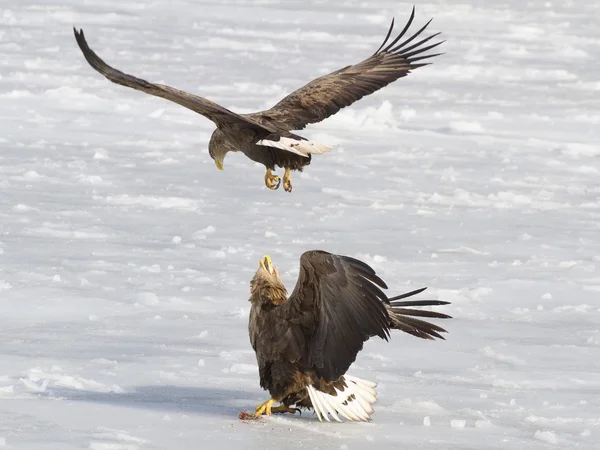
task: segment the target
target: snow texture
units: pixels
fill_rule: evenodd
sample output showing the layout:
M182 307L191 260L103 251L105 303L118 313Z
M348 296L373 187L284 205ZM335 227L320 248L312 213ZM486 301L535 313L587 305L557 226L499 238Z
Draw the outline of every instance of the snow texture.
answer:
M361 60L379 47L392 16L403 25L413 4L389 0L361 1L250 0L143 2L105 0L4 2L0 10L0 307L0 446L17 449L184 449L195 448L440 449L592 449L600 442L600 184L600 3L588 1L419 1L415 26L434 16L431 31L443 31L445 56L301 134L337 147L294 176L294 193L272 192L263 186L264 169L240 155L228 155L224 171L217 171L206 150L213 123L179 106L110 83L88 66L75 43L71 26L83 27L91 47L111 64L134 75L198 93L241 113L266 108L314 77ZM262 255L269 252L290 289L296 280L300 253L317 248L358 257L373 265L395 294L428 285L427 297L450 301L447 342L428 342L395 332L390 343L369 340L350 373L378 383L378 398L372 423L320 423L312 413L242 423L237 416L269 398L259 387L255 359L247 337L249 281Z

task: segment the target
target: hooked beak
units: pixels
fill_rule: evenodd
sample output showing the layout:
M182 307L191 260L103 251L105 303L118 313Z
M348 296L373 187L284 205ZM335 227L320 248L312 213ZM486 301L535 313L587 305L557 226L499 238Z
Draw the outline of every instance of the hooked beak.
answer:
M215 163L216 167L220 170L224 170L223 163L223 161L218 161L220 160L215 159Z
M271 259L269 255L265 255L264 258L259 261L260 266L266 270L271 274L273 273L273 267Z

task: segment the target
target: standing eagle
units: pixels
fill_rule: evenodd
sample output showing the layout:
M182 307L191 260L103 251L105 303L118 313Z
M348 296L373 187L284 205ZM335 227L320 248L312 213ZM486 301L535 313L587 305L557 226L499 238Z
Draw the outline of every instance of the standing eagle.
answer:
M379 289L388 287L367 264L351 257L335 255L324 251L308 251L301 256L299 276L294 290L289 297L280 277L269 256L265 256L251 282L249 330L250 341L257 358L261 387L269 391L271 398L256 408L255 417L274 412L295 412L299 408L312 408L320 420L330 420L329 415L339 422L341 416L348 420L367 421L373 412L372 405L376 400L375 383L350 376L346 372L367 340L374 335L388 341L391 329L397 329L424 339L444 339L440 334L445 329L413 316L445 319L451 316L431 311L414 309L419 306L446 305L445 301L406 301L402 299L422 292L425 288L389 298ZM273 407L274 402L282 402L280 406Z
M331 147L312 141L291 132L303 129L308 124L319 122L336 113L341 109L407 75L410 71L428 64L421 61L440 54L423 54L443 43L425 44L440 33L416 41L431 21L409 37L401 41L414 20L414 6L409 21L399 35L388 44L394 25L393 20L383 43L375 53L360 63L346 67L316 79L290 94L270 109L250 114L238 114L206 99L165 85L152 83L117 70L107 64L88 46L83 31L74 29L75 38L85 58L92 67L111 81L156 96L175 102L204 116L214 122L217 127L210 138L209 153L218 168L222 171L225 155L231 151L240 151L253 161L263 164L266 168L265 183L268 188L274 190L280 186L280 178L272 173L276 166L284 168L283 184L286 191L292 191L291 170L300 171L311 162L311 154L319 154L329 151Z

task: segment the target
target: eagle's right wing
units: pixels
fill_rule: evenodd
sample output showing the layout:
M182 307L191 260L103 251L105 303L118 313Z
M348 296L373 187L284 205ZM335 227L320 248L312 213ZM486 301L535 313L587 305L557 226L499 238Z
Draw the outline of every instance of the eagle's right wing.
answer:
M388 44L394 25L393 20L384 42L374 54L357 64L351 65L315 79L287 96L270 109L248 115L255 118L271 121L290 130L301 130L308 124L319 122L368 95L409 74L412 70L428 64L422 61L438 55L440 53L427 53L444 41L426 44L439 33L424 38L420 35L427 27L431 21L406 39L399 40L405 35L413 21L415 12L414 7L409 20L399 35Z
M322 251L308 251L301 256L299 277L295 288L288 300L282 307L286 310L286 319L292 323L299 325L303 332L306 349L308 353L308 363L316 369L320 377L327 381L336 380L346 372L369 337L378 336L387 340L389 336L390 318L384 303L388 301L386 296L379 287L386 288L385 284L368 265L353 258L335 255Z
M367 340L374 335L387 340L391 329L397 329L423 339L444 339L440 334L446 331L441 327L415 317L438 318L442 319L451 317L434 311L414 309L414 307L444 305L449 302L430 300L404 301L405 298L418 294L425 289L420 289L389 299L381 289L387 289L386 285L370 266L354 258L332 254L322 251L308 251L301 256L299 277L293 292L282 306L285 320L300 327L303 344L308 356L308 364L315 368L319 377L327 381L333 381L344 375ZM287 340L299 341L293 338L298 328L291 328L285 336Z
M266 137L277 130L265 124L260 124L248 117L242 116L204 98L165 85L152 83L135 77L120 71L108 65L89 47L82 30L78 31L74 28L75 38L87 62L96 70L112 82L144 92L148 94L167 99L204 116L214 122L217 126L227 129L252 129L260 137Z

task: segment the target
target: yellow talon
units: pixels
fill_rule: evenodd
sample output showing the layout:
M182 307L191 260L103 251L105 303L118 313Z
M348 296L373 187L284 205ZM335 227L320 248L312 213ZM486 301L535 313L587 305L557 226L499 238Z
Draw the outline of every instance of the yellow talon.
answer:
M286 168L284 173L283 180L284 190L287 192L291 192L292 190L291 176L291 172L289 168Z
M278 189L280 185L281 181L279 176L273 174L271 169L267 169L266 171L265 178L265 184L269 189L274 190Z
M264 414L265 415L270 416L272 412L272 406L276 401L276 400L272 398L258 406L256 408L254 417L259 417L259 416Z

